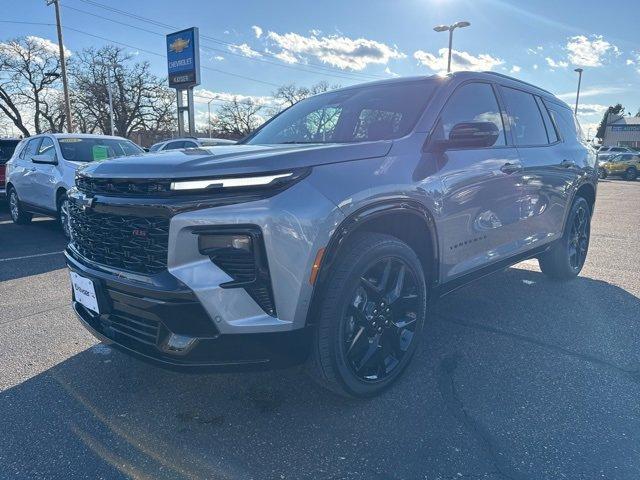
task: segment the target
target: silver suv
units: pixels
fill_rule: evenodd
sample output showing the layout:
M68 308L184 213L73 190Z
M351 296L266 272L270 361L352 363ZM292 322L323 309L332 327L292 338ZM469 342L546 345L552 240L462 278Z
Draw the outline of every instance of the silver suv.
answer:
M556 279L570 279L578 275L586 259L597 181L595 154L582 137L570 107L546 91L500 74L463 72L444 76L397 79L341 89L303 100L271 120L234 147L215 147L206 152L192 150L91 164L80 170L70 197L72 240L66 252L73 283L73 307L83 324L100 339L132 355L174 369L266 368L305 362L317 381L340 394L359 397L373 395L392 384L407 366L421 338L430 302L466 283L529 258L537 258L543 272Z
M68 236L68 207L67 192L74 184L74 179L77 168L89 162L121 156L139 155L145 152L134 143L124 138L98 135L80 134L41 134L24 139L16 148L11 159L6 163L6 190L11 218L17 224L29 224L34 213L44 214L58 218L64 233Z

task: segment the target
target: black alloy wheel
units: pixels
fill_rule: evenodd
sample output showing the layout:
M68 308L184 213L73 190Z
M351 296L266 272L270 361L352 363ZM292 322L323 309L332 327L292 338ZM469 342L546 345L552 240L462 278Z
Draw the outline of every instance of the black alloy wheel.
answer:
M589 229L590 216L586 206L581 204L577 208L574 215L567 245L569 261L571 268L579 272L582 268L586 259L589 242L590 228Z
M377 382L389 376L398 367L413 341L420 305L415 274L403 259L391 257L374 261L361 278L349 305L342 326L342 349L347 363L355 376L365 382Z

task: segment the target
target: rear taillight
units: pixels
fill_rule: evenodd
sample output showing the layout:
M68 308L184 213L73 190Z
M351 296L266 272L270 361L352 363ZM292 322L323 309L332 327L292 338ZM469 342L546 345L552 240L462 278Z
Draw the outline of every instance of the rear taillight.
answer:
M5 176L6 174L6 165L4 164L0 164L0 186L4 186L6 178Z

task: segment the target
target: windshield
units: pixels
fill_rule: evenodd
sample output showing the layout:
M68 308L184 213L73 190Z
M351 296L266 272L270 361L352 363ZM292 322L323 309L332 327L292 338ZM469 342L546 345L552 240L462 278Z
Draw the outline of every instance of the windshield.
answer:
M407 134L413 128L435 88L436 83L425 81L365 87L327 93L303 100L283 112L242 143L250 144L329 143L359 142L399 138Z
M103 138L98 137L94 138L80 138L66 137L58 139L62 155L65 159L70 161L87 162L106 159L110 158L143 154L144 150L132 142L125 139Z

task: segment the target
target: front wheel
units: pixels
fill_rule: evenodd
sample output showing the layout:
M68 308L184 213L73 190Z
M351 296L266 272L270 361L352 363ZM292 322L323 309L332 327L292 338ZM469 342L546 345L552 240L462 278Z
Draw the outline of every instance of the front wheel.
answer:
M563 237L555 243L551 249L538 258L540 268L544 274L552 278L562 280L570 280L579 274L585 262L588 250L590 237L590 224L591 214L588 202L582 197L576 197L569 213Z
M16 191L14 188L10 188L9 193L8 201L9 205L9 209L11 218L14 223L21 225L29 224L32 219L32 214L24 210L21 205Z
M628 168L625 172L624 179L629 181L633 181L637 178L638 174L638 172L636 168L632 167Z
M407 244L392 236L371 233L353 239L335 261L335 265L329 273L320 306L320 311L312 354L309 363L311 375L322 385L341 395L353 397L368 397L376 395L396 381L411 360L422 333L426 315L427 288L421 263L415 253Z
M599 178L602 179L606 179L608 175L606 169L602 168L600 168L598 174Z
M69 201L66 194L62 194L58 201L58 220L62 231L66 238L70 240L70 232L69 209Z

